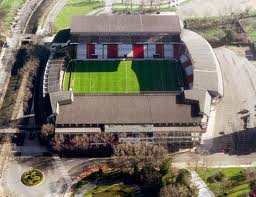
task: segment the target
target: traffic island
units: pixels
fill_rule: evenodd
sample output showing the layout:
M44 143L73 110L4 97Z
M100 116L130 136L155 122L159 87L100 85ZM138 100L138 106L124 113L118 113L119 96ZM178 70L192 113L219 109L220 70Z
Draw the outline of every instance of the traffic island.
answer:
M35 186L40 184L43 180L44 179L44 175L41 171L36 169L32 169L32 170L27 171L22 174L21 178L21 182L25 185L29 187Z

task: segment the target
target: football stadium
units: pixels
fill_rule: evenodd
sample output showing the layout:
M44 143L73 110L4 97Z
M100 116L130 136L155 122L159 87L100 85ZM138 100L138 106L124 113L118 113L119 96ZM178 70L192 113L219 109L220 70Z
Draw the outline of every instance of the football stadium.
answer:
M44 72L43 87L43 92L45 99L45 103L49 103L50 109L46 111L47 121L55 124L55 136L64 144L72 144L74 138L85 136L89 137L88 147L109 146L116 143L129 143L145 142L165 145L171 151L183 148L191 148L200 142L202 133L206 131L212 105L216 105L223 95L223 87L221 73L218 61L209 43L199 35L191 31L182 28L178 16L172 15L114 15L112 16L74 16L69 29L65 30L66 38L61 40L56 36L51 46L51 54Z

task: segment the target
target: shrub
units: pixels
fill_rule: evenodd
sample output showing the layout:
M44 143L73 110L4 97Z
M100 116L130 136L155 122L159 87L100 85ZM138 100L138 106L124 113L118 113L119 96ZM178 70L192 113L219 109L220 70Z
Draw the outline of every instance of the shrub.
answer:
M151 167L145 167L143 168L142 169L140 175L140 181L143 185L148 186L152 186L152 187L160 185L162 177L160 173L158 171Z
M187 186L187 188L190 184L191 180L191 175L189 171L185 169L181 169L181 171L180 169L176 178L176 182L177 184L181 184Z
M54 135L55 129L53 124L44 124L41 129L41 137L45 139L52 138Z
M223 172L217 172L217 173L207 178L207 182L212 183L218 182L223 180L223 179L225 175L224 176Z
M251 181L250 184L250 189L254 192L256 192L256 179L255 179Z
M160 166L160 172L163 176L164 175L168 174L171 168L171 162L172 162L170 158L166 159L165 159Z
M245 180L253 180L256 176L256 171L253 167L253 169L249 168L247 169L245 169L241 171L241 175L244 179Z

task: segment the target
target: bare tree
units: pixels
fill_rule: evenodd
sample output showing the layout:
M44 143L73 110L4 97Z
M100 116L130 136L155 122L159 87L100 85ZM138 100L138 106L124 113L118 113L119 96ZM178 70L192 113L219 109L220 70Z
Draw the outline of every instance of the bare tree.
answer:
M207 160L207 156L209 155L209 152L206 150L202 148L198 147L196 150L196 153L193 155L193 159L190 163L189 161L189 165L194 167L195 169L195 171L197 171L199 167L203 167L206 168L210 165L212 161L211 160Z
M192 189L185 186L186 185L178 184L171 184L167 186L162 188L160 192L160 197L181 197L179 196L188 197L194 197L198 196L196 188L193 188L193 191Z
M145 7L145 0L141 0L140 3L140 10L143 11Z
M133 0L126 0L126 5L129 6L130 4L130 8L132 12L133 6Z
M41 134L42 138L47 139L48 139L48 138L53 136L55 132L55 128L53 124L44 124L41 129Z
M115 146L114 149L115 163L119 166L123 167L127 169L134 169L135 166L143 167L144 166L149 166L154 168L158 168L163 160L167 154L167 150L163 147L159 145L155 145L143 143L137 143L135 144L128 143L124 144L120 144Z

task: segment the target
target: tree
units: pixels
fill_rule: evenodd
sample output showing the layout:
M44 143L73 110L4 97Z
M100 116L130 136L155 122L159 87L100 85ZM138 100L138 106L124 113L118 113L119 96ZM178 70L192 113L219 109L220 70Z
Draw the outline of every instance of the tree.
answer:
M256 192L256 179L255 179L251 181L250 184L250 189L254 192Z
M163 176L169 173L171 169L172 165L172 162L171 158L168 158L164 160L160 166L160 172Z
M231 29L227 29L229 30L226 30L226 38L227 42L232 42L236 41L237 36L235 32Z
M218 182L222 181L225 176L223 173L223 172L220 171L211 176L207 178L207 182L212 183Z
M241 171L241 176L242 176L244 180L254 180L254 179L256 176L256 172L255 168L247 168Z
M191 164L195 166L195 171L197 171L199 166L201 167L203 166L207 167L208 166L208 162L211 162L211 160L210 160L207 158L206 158L209 154L210 153L206 150L202 148L198 147L197 146L196 153L193 158L193 162L192 160L193 164Z
M185 169L180 169L176 178L176 182L177 184L186 185L184 186L189 187L191 182L191 175L189 171Z
M145 0L141 0L140 3L140 10L143 11L145 7Z
M172 184L165 187L166 188L161 188L160 193L160 197L182 197L180 196L185 197L192 197L189 190L186 186L178 184Z
M161 180L162 176L161 175L158 171L153 168L149 166L147 166L143 168L142 169L140 173L140 181L143 185L152 187L159 186L161 184Z
M113 155L115 156L114 163L121 168L132 169L137 165L139 168L143 168L145 166L149 166L154 168L158 168L167 154L167 151L163 146L144 143L138 143L134 144L128 143L124 143L126 144L119 144L113 147Z
M41 129L41 136L43 139L48 140L53 137L55 132L55 128L53 124L44 124Z

